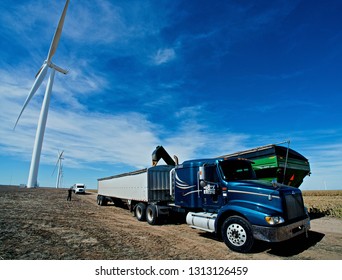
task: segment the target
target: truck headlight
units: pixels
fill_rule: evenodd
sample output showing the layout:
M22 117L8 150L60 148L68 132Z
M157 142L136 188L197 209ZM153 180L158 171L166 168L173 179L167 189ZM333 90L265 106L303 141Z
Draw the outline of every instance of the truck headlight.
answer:
M284 219L280 216L266 216L265 219L268 224L273 225L279 224L284 222Z

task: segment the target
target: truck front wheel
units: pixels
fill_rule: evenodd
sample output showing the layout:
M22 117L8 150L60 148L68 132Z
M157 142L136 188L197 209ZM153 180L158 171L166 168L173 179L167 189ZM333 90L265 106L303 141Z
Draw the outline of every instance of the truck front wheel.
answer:
M224 222L222 226L222 236L225 243L231 250L242 253L247 253L253 248L254 240L251 226L249 222L243 218L238 216L232 216L227 218Z

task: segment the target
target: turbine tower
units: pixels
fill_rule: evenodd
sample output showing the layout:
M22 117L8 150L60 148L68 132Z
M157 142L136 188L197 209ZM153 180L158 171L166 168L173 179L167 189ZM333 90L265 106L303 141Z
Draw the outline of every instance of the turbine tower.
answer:
M65 17L69 2L68 0L66 2L61 16L56 30L52 41L50 47L47 58L36 75L35 80L15 124L14 129L15 129L22 114L27 105L30 101L33 96L42 83L46 75L49 67L51 70L46 89L42 106L38 123L35 140L32 156L27 186L28 188L37 187L38 183L37 178L41 152L44 135L48 113L49 106L51 94L55 73L55 70L66 75L68 71L61 68L57 65L53 64L51 60L56 51L61 35Z
M58 151L58 158L56 163L55 168L52 174L53 175L57 167L58 167L56 183L56 188L60 188L63 172L62 169L62 161L64 158L62 157L64 152L63 150L60 154Z

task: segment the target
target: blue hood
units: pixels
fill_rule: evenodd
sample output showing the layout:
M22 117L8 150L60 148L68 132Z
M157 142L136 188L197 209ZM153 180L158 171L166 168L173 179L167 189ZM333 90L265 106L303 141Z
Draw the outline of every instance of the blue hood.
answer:
M227 182L227 185L228 189L233 189L237 188L239 189L243 189L245 188L250 190L253 189L258 192L263 193L272 194L284 192L290 192L301 193L301 191L297 188L277 183L274 184L268 181L258 180L243 180L239 181L231 181Z

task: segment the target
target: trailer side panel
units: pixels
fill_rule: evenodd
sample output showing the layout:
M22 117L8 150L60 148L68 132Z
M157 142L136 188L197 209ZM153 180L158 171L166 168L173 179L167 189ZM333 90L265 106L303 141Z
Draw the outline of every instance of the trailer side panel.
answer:
M162 165L149 168L121 174L105 178L98 179L98 195L106 197L145 202L161 202L169 201L173 198L170 193L171 185L171 173L174 167L170 165Z
M100 179L98 181L98 194L103 196L131 200L144 201L148 201L147 175L147 169L143 172L139 173L128 173L124 176L116 176Z

